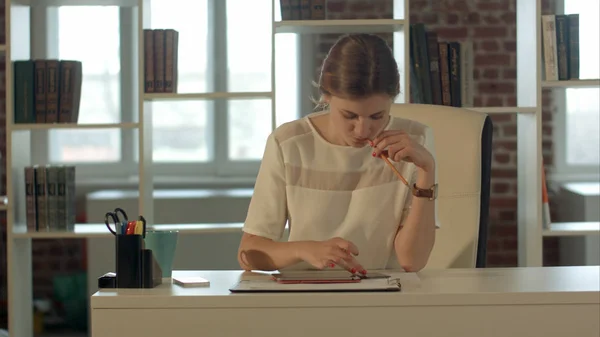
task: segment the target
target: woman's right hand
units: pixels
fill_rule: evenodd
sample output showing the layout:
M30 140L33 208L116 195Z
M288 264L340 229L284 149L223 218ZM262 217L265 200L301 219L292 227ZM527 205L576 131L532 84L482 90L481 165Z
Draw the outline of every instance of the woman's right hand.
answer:
M304 261L319 269L330 268L334 267L338 265L352 273L359 273L366 274L366 270L362 267L354 257L359 254L358 248L351 242L338 237L323 241L306 241L299 247L298 257Z

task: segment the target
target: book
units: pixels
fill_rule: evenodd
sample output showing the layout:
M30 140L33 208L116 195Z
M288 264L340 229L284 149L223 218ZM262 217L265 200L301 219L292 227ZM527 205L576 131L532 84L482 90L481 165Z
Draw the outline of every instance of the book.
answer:
M38 123L78 123L81 95L83 70L81 61L71 60L43 59L13 61L14 72L13 76L14 90L14 124L20 124L29 123L33 124Z

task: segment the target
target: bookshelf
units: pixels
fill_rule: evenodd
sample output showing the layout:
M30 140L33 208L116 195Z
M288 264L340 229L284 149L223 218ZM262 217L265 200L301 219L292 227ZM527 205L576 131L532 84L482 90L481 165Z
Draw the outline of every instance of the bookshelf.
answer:
M6 44L0 46L7 58L6 72L7 196L7 204L0 206L7 211L7 238L9 325L10 336L32 337L32 265L31 239L85 238L109 235L102 224L76 224L74 232L26 232L24 221L26 212L24 200L23 168L32 164L32 137L37 133L59 128L87 130L102 128L135 130L139 137L138 155L139 197L139 209L149 223L153 223L153 202L152 131L151 102L171 100L204 100L250 98L271 98L273 128L275 124L275 65L274 50L271 54L271 91L263 92L163 93L144 93L144 51L143 30L150 27L148 20L151 9L149 0L5 0L6 16L5 22ZM138 45L126 49L132 53L131 61L136 73L136 77L127 80L138 89L134 104L137 108L137 121L111 124L13 124L14 109L11 60L26 59L33 57L28 43L33 35L30 31L30 10L54 6L89 6L93 5L119 6L137 22L132 29ZM518 194L519 266L542 266L542 240L552 229L542 230L542 207L540 174L542 166L541 137L542 89L548 87L557 88L598 86L598 80L546 82L542 78L541 43L541 0L517 0L517 107L475 107L469 108L487 114L516 114L518 124ZM398 103L408 102L410 95L409 60L409 0L394 0L393 19L370 20L301 20L279 21L274 19L279 8L279 0L272 0L272 44L275 49L275 34L286 33L307 34L365 32L393 32L394 52L399 64L403 94L398 97ZM560 233L570 233L568 226L559 227ZM588 227L585 231L593 231L595 227ZM193 227L188 230L206 230Z

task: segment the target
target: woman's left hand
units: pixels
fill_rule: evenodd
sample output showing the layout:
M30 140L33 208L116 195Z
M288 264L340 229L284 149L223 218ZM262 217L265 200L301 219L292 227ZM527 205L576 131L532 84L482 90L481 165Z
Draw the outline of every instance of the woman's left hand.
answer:
M435 162L433 156L425 147L414 140L410 135L403 131L399 130L386 130L377 136L371 143L374 151L372 156L377 157L383 152L387 152L389 158L397 162L402 161L413 162L418 167L427 172L431 172L435 166Z

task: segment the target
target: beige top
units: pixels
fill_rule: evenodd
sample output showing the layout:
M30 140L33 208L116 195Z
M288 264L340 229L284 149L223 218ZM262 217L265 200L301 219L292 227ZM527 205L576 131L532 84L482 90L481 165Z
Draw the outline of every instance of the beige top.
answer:
M325 110L279 126L268 138L262 162L258 175L243 230L247 233L280 241L287 221L290 229L289 241L314 240L325 240L335 237L341 237L354 243L359 249L358 261L367 269L380 269L398 266L394 252L393 240L402 220L408 213L412 198L410 191L395 175L393 171L382 159L372 157L372 148L366 144L363 148L335 145L325 140L316 130L309 117L329 113ZM433 133L428 127L418 122L392 117L384 129L401 129L412 135L433 153ZM415 181L416 169L414 164L405 162L393 163L410 185ZM308 264L302 263L291 268L311 268ZM436 226L438 226L436 206Z

